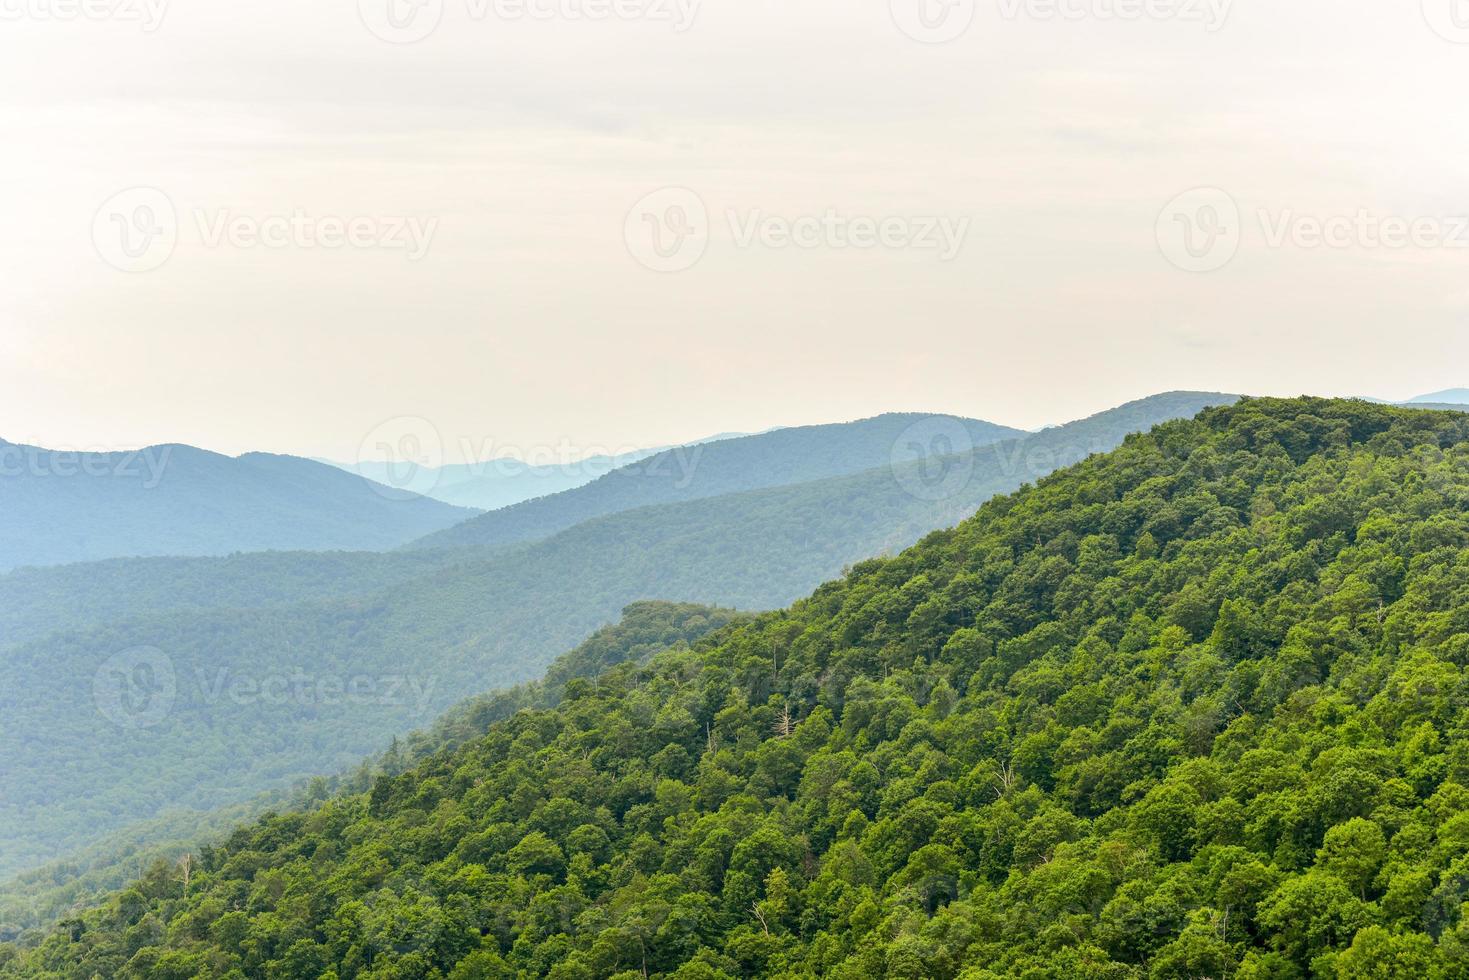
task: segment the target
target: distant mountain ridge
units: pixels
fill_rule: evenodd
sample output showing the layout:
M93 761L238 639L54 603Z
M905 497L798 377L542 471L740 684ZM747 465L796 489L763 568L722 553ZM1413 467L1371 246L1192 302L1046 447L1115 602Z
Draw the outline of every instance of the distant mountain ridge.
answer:
M1409 400L1406 404L1413 405L1469 405L1469 388L1455 388L1419 396Z
M378 550L392 548L470 517L473 512L428 499L407 497L330 466L297 457L253 453L234 458L184 445L162 445L131 452L91 453L59 451L7 442L0 444L0 571L31 565L44 566L122 557L213 555L272 550Z
M1122 442L1129 434L1236 399L1228 394L1174 393L1136 402L1085 420L943 458L922 458L822 480L637 508L587 521L547 539L491 554L468 548L433 570L369 594L260 608L158 610L0 650L11 683L0 688L0 715L13 723L0 729L0 799L0 873L32 866L168 806L224 806L302 776L340 770L380 747L391 733L418 727L463 696L535 678L554 657L641 599L705 600L744 609L774 608L796 598L853 563L903 547L968 515L984 501ZM176 684L168 714L142 730L128 730L98 711L92 689L75 678L107 677L119 654L139 661L139 651ZM359 676L410 682L382 700L309 697L306 702L260 699L248 683L300 676L311 681ZM128 577L115 569L95 603L125 601ZM258 559L228 566L261 576ZM241 590L227 581L219 593L233 603ZM240 680L247 683L244 706L231 699ZM27 738L25 732L49 731L45 741ZM207 604L202 588L190 600Z
M424 496L457 506L490 511L581 487L613 471L674 448L669 445L611 453L593 453L574 460L551 463L534 463L510 455L468 463L429 467L390 462L368 461L352 464L323 459L319 461L389 486L403 486ZM690 446L743 437L749 433L726 432L684 444Z
M917 427L928 425L933 429L918 436L945 436L951 453L1026 435L1024 431L984 421L918 413L892 413L852 422L776 429L765 433L666 450L612 472L583 487L492 512L414 543L419 548L453 548L492 545L499 546L541 540L581 522L639 507L699 499L835 477L884 466L907 449L899 443ZM934 446L942 452L943 440Z

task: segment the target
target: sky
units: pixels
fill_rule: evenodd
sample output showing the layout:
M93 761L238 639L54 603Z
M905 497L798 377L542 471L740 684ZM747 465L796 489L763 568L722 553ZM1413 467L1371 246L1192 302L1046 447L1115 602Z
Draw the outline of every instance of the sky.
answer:
M258 449L348 460L408 436L436 440L444 459L670 444L725 431L851 419L891 411L939 411L1038 428L1169 388L1404 398L1469 382L1469 4L1469 0L430 0L0 0L0 282L0 437L61 448L102 449L180 441L234 454Z

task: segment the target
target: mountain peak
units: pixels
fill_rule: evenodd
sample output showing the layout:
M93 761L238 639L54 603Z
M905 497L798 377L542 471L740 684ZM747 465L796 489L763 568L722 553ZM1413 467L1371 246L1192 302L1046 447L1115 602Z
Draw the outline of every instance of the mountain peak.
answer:
M1460 387L1419 396L1409 400L1408 404L1469 404L1469 388Z

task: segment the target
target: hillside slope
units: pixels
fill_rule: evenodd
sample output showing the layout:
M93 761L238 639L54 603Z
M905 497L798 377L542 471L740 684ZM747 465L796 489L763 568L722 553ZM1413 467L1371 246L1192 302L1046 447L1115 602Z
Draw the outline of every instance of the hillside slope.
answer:
M1067 463L1120 443L1127 433L1231 398L1216 395L1174 394L1149 399L1076 423L958 457L802 485L631 511L586 523L545 541L487 559L451 564L373 595L260 610L228 609L149 615L44 638L0 653L12 683L0 689L0 757L0 873L36 866L167 807L210 808L229 805L293 780L348 768L392 734L421 726L464 696L537 678L554 656L642 599L709 602L746 609L774 608L790 602L854 562L911 544L924 534L966 516L995 493L1011 491ZM355 680L363 694L345 698L341 689ZM117 708L137 703L137 719ZM154 688L166 701L147 700Z
M1163 428L986 507L973 519L890 560L868 562L799 604L696 647L568 686L559 708L519 713L472 742L310 813L272 816L202 854L188 876L160 872L57 930L37 951L0 950L0 975L23 977L561 977L1115 978L1460 977L1469 958L1469 925L1462 912L1469 871L1469 775L1461 743L1469 697L1469 418L1352 403L1254 400Z
M212 555L271 550L377 550L390 548L467 519L473 512L428 499L403 496L334 467L295 457L254 454L233 458L185 446L158 446L132 453L70 453L0 442L0 571L31 565L54 565L127 556Z
M616 470L583 487L492 512L416 542L416 548L448 548L509 544L539 540L584 521L641 507L700 499L816 480L888 466L896 453L906 451L903 440L937 434L945 437L934 446L921 446L922 451L949 454L1026 435L1022 431L981 421L917 414L890 414L856 422L780 429L765 433L670 449Z
M160 861L171 863L178 855L217 843L233 828L268 811L313 806L339 792L365 790L378 774L395 775L439 749L460 745L492 724L526 708L547 708L558 703L571 680L593 677L620 663L645 661L656 653L687 645L710 633L747 618L731 611L689 604L642 602L629 606L615 625L605 627L554 661L543 680L472 698L453 708L430 727L393 742L389 750L343 773L273 790L243 803L213 810L174 809L110 835L67 859L0 882L0 942L61 919L70 909L89 904L136 877L140 871Z

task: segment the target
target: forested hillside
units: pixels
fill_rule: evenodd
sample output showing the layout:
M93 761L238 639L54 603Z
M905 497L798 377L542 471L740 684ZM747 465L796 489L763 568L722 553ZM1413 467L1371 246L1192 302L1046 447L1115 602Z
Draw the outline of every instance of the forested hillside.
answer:
M474 512L424 498L408 497L328 465L294 457L254 454L233 458L185 446L158 446L126 454L62 452L0 441L0 571L31 565L55 565L130 556L224 555L242 551L291 550L371 550L391 548L472 517Z
M599 631L554 662L542 680L469 699L423 730L393 741L388 751L345 772L266 792L247 802L208 811L173 809L111 835L61 861L0 882L0 942L59 920L70 908L83 907L146 872L154 875L171 873L167 868L178 856L215 843L236 826L270 810L313 807L336 793L366 790L378 774L396 775L412 764L444 748L456 746L525 708L548 708L558 704L568 683L575 679L593 677L623 662L642 662L656 653L687 645L712 632L748 617L726 610L690 604L639 602L624 610L620 621Z
M921 438L918 452L948 455L1026 435L1018 430L981 421L917 414L891 414L850 423L787 428L759 434L670 449L614 471L584 487L495 511L421 540L417 548L452 548L482 545L497 546L539 540L584 521L637 508L810 482L890 465L904 438L926 424L948 438L933 440ZM930 432L923 428L916 435L926 437Z
M1457 978L1469 971L1469 816L1469 417L1348 402L1252 400L1165 426L983 508L976 517L893 558L866 562L806 600L682 650L566 684L560 704L492 722L484 735L313 811L272 816L60 926L38 949L0 948L0 977L213 978L755 977L928 978Z
M468 552L459 560L376 593L265 608L189 609L152 613L52 635L0 651L10 683L0 688L0 852L0 874L37 866L165 809L226 807L304 777L349 768L393 733L420 727L465 696L534 679L554 657L641 599L708 602L750 610L783 606L856 561L909 546L926 532L957 522L995 493L1008 492L1088 453L1113 447L1128 433L1230 398L1183 392L1152 398L1017 441L977 449L969 454L814 483L630 511L577 526L546 541L483 560ZM127 579L97 584L127 602Z

